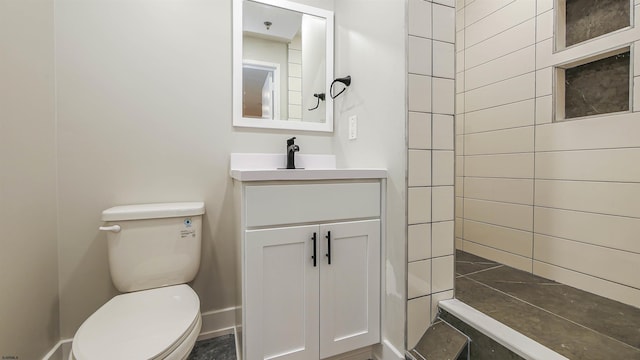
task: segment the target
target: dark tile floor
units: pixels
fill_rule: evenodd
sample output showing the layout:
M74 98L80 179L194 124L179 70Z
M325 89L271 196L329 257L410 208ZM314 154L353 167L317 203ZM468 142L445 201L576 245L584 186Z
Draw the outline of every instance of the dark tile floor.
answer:
M415 348L409 351L410 355L415 359L442 360L468 360L468 347L467 349L468 338L458 330L442 320L437 320L429 327L418 343Z
M236 358L235 344L234 335L230 334L196 342L195 346L187 360L235 360Z
M461 251L456 251L456 298L561 354L573 360L631 359L640 360L640 309L605 298L484 259Z

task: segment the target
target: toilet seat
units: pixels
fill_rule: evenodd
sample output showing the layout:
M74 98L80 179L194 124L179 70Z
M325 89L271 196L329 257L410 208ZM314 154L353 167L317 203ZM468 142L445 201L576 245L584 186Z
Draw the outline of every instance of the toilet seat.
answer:
M182 284L173 286L134 292L116 296L91 315L81 326L74 337L72 348L73 358L80 360L125 359L183 359L188 355L199 332L201 324L200 307L198 296L189 286Z

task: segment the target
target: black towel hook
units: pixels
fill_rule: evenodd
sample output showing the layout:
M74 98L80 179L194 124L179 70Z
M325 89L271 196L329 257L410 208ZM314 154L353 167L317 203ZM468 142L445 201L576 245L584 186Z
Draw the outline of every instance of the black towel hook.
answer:
M337 78L331 83L330 88L330 95L332 99L334 99L344 92L346 88L350 86L351 82L351 77L349 74L348 76L341 78ZM333 94L333 90L334 84L337 82L344 84L346 86L341 91L334 95Z

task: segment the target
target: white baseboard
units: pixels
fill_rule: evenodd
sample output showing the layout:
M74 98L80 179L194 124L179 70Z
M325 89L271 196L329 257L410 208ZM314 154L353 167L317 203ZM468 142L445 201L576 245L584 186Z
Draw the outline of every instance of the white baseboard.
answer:
M405 360L403 353L393 346L389 341L385 339L382 342L376 350L373 355L376 360Z
M66 339L58 342L43 358L43 360L62 360L67 359L70 351L72 339Z
M236 311L238 311L239 307L230 307L228 308L202 313L202 326L198 340L208 339L224 335L233 334L236 323Z
M237 307L231 307L229 308L202 313L202 327L197 340L201 340L213 338L219 336L226 335L234 333ZM72 339L65 339L58 342L43 358L43 360L67 360L71 351Z

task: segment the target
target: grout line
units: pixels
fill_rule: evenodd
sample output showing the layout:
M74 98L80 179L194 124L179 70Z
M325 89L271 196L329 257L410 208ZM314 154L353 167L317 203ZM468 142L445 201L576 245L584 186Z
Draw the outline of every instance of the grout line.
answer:
M469 135L484 134L492 132L496 132L510 130L518 129L535 126L535 125L536 124L533 123L529 124L515 126L512 126L501 128L477 131L473 132L469 132L463 135ZM533 100L535 99L531 99L529 100Z
M507 105L509 105L513 104L530 100L535 100L535 95L534 97L530 97L523 99L521 99L504 103L494 105L482 108L474 109L469 111L466 107L466 101L465 104L465 114L485 110L491 109Z
M501 249L481 243L478 242L473 240L467 239L464 240L486 248L499 251L505 254L506 254L533 261L534 260L536 260L531 257L518 254L508 251L504 249Z
M499 83L515 79L516 78L533 73L535 74L537 70L536 69L524 72L501 79L487 83L471 88L466 88L465 86L465 92L469 92L487 87L493 85L499 84ZM495 60L501 59L504 57L501 57ZM521 50L528 49L526 48L525 48ZM465 73L465 78L466 76L466 71ZM535 91L535 87L534 85L534 89ZM540 96L541 97L545 95ZM535 79L534 82L535 84ZM547 94L550 95L552 94Z
M581 324L577 322L564 317L551 311L522 299L508 293L504 292L489 285L476 280L471 278L466 278L469 280L486 287L503 295L507 296L520 302L526 304L560 319L580 327L591 332L614 341L632 349L639 350L639 348L637 348L620 340L617 339ZM567 286L569 285L561 284Z
M640 288L625 284L615 281L607 279L580 271L575 269L568 268L560 265L551 263L538 259L532 259L535 261L545 264L549 265L569 271L597 279L611 283L628 288L635 290L640 291ZM626 303L622 304L633 306ZM621 301L613 300L621 303ZM613 299L608 299L611 300Z
M473 22L468 24L465 21L464 27L465 25L465 28L469 26L477 23L481 21L494 14L516 2L518 0L513 0L508 3L497 9L489 13ZM464 6L467 7L467 5Z
M563 240L569 241L586 245L589 245L606 249L619 251L623 252L636 254L640 255L640 251L629 250L612 247L599 244L596 244L589 242L573 239L555 235L542 233L543 232L536 232L534 227L534 233L533 231L534 238L535 240L535 235L540 235L548 237L551 237Z
M502 58L513 54L517 52L525 49L531 46L535 46L536 44L535 43L531 44L527 44L512 51L510 51L495 58L493 58L486 60L474 65L467 68L466 65L467 65L465 61L465 68L460 72L465 72L486 64L490 62L498 60ZM465 57L466 55L467 47L464 48L465 53Z
M472 275L473 275L491 270L506 266L507 265L497 263L497 265L492 267L480 270L475 271L470 273L465 274L461 274L458 276L456 277L466 277Z
M572 209L566 208L555 207L540 205L534 205L534 207L536 207L548 209L555 209L560 210L571 211L580 213L593 214L600 215L611 216L629 219L640 219L640 217L629 216L625 215L611 214L598 212L579 210Z

